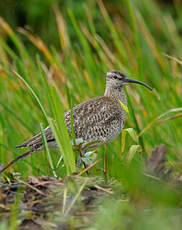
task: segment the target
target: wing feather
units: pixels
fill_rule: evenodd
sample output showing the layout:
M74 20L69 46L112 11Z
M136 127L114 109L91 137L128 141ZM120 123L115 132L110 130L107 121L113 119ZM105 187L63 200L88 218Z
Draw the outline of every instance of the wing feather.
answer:
M98 97L84 102L78 105L73 108L73 116L75 136L77 138L81 138L86 141L96 138L100 135L108 135L109 129L113 123L113 127L117 129L117 120L119 124L119 122L122 117L125 116L125 112L122 108L119 103L113 103L113 100L107 97L103 96L104 97ZM38 148L42 145L42 137L41 133L40 133L28 140L22 144L15 147L24 147L28 146ZM64 115L67 128L69 133L71 133L71 113L69 109ZM49 126L44 130L47 142L55 141L53 134ZM95 134L98 133L98 135Z

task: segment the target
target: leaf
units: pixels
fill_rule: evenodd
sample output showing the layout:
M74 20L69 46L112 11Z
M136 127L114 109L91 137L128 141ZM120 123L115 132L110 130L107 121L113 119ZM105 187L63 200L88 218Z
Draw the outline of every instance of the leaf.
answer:
M120 99L119 101L123 109L128 113L129 113L128 107L125 105L124 104Z
M125 143L126 133L126 129L124 129L122 130L121 141L121 153L124 153L125 147Z
M89 157L94 153L97 151L95 150L87 152L84 154L84 157Z
M97 151L95 150L87 152L86 152L82 158L82 161L88 165L91 165L93 162L93 158L90 156L92 155Z
M83 144L83 139L82 138L78 138L76 139L75 140L75 145L78 145Z
M139 145L132 145L129 150L127 156L127 160L126 158L127 163L130 163L132 159L133 159L135 154L137 153L135 152L141 152L142 150L141 146Z
M93 159L90 157L83 157L82 160L85 164L89 166L90 165L93 163Z
M125 129L129 134L132 139L136 142L138 142L138 136L135 130L136 129L130 128L126 128L128 129Z

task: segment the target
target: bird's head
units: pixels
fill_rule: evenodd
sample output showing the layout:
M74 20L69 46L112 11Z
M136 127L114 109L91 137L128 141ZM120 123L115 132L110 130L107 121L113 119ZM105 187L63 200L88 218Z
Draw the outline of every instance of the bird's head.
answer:
M130 83L134 83L142 85L146 87L151 90L153 89L144 83L136 80L134 80L126 77L126 75L122 72L117 70L113 70L108 72L107 71L106 79L107 85L115 88L119 88L126 84Z

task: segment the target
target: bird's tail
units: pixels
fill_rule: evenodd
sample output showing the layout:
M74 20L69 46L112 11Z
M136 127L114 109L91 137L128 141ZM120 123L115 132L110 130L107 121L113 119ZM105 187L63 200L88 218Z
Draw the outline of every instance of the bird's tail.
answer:
M35 152L35 151L31 149L31 150L28 151L20 155L11 161L6 165L2 168L0 169L0 173L1 173L11 166L13 164L19 160L20 160L31 154Z

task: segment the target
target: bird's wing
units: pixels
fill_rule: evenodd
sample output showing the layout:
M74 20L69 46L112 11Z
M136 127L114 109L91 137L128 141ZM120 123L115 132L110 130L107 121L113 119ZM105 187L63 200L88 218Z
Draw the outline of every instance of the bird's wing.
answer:
M113 121L111 120L120 119L121 117L122 109L118 100L118 103L107 97L103 96L86 101L74 107L73 112L73 116L74 130L76 138L84 137L84 135L88 130L89 129L90 130L95 127L103 127ZM66 123L69 133L71 132L71 126L70 111L69 111L65 113L65 119ZM125 113L125 111L122 112Z
M84 137L84 136L88 129L90 129L94 127L95 126L100 127L104 127L107 123L112 122L112 120L116 119L121 115L119 111L120 111L121 107L118 102L118 104L113 102L113 100L104 96L103 96L86 101L78 105L73 108L73 118L75 137L77 138ZM20 145L16 146L17 147L26 147L28 146L38 148L42 145L42 137L41 133L40 133L35 136ZM48 143L55 140L55 139L52 132L50 127L48 126L44 131ZM68 132L71 133L71 112L67 111L64 115L67 128L68 128Z
M21 144L16 146L17 148L26 147L32 147L39 148L42 144L42 133L40 133L38 134L24 142L24 143ZM53 141L54 139L54 137L50 127L49 126L45 129L44 130L44 131L47 142Z

